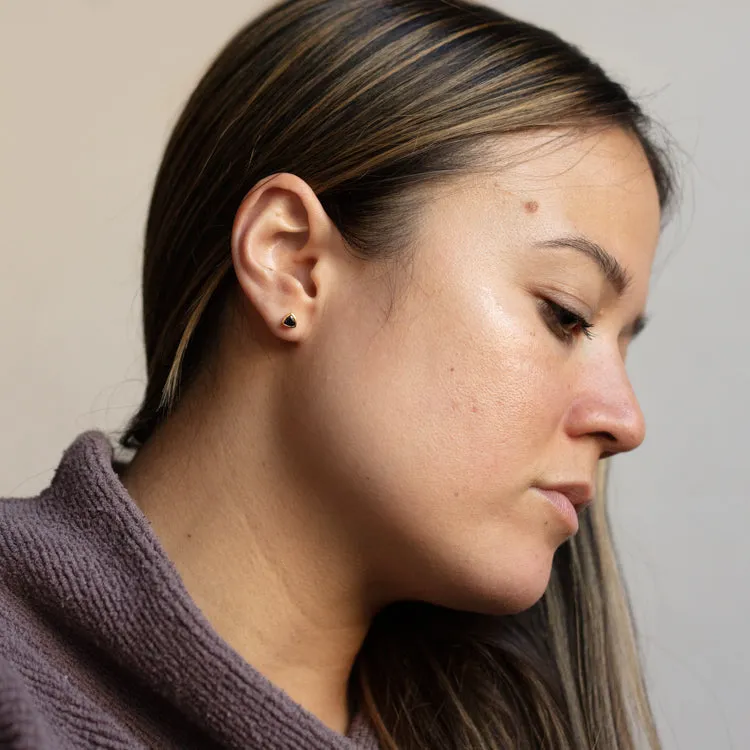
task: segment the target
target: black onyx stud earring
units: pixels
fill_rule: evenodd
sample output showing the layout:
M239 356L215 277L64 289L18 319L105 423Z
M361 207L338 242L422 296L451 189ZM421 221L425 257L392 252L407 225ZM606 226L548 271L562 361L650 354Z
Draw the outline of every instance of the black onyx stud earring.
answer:
M291 312L286 315L282 321L282 325L289 328L295 328L297 324L296 317Z

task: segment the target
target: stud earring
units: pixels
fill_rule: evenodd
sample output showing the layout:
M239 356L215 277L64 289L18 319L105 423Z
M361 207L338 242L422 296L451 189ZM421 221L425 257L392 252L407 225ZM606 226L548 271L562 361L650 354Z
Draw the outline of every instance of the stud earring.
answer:
M282 325L289 328L295 328L297 324L296 317L291 312L286 315L282 321Z

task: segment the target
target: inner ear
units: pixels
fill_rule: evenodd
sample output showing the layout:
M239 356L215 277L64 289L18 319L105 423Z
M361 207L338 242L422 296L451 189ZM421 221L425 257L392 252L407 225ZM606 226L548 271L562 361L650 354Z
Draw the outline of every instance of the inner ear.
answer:
M297 262L291 271L296 277L308 297L313 298L317 295L317 286L314 281L312 271L318 261L314 258L307 258Z
M266 241L267 250L266 255L270 267L280 274L280 280L283 285L287 276L297 280L308 297L316 297L316 289L311 275L317 259L304 251L309 248L310 238L310 218L304 202L298 194L290 190L279 188L268 188L258 200L257 208L258 212L267 212L270 218L267 229L269 235ZM275 234L275 239L270 234Z
M268 253L274 252L279 245L285 250L294 250L303 247L309 240L309 218L304 203L298 195L292 191L280 188L267 187L258 198L252 209L253 216L260 220L259 232L268 233L267 237L260 236L264 241ZM273 235L277 236L279 242L273 242Z

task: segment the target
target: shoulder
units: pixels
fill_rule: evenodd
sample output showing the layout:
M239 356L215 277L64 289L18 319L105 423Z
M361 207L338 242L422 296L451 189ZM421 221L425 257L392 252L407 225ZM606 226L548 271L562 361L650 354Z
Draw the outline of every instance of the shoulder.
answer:
M4 750L48 750L71 747L64 739L54 735L48 722L50 705L49 696L65 696L64 688L49 656L55 645L54 617L48 617L44 603L46 597L44 581L47 566L44 561L54 555L54 545L49 543L50 524L44 513L45 492L33 498L0 498L0 649L0 747Z
M94 538L85 527L87 514L80 511L82 501L76 487L75 465L80 464L80 456L97 443L97 438L84 432L66 449L49 486L32 498L0 498L0 651L2 684L14 686L12 691L3 693L5 700L18 701L25 694L40 696L46 691L65 690L66 661L63 657L72 642L80 639L76 601L86 595L86 562L97 565ZM26 694L18 689L19 684L26 684Z
M71 465L62 465L51 485L34 498L0 498L0 750L70 750L74 748L115 746L107 743L125 735L100 698L100 658L95 637L90 632L81 602L96 600L96 589L90 585L95 572L103 566L93 525L97 514L85 486L77 486Z
M96 568L99 549L111 533L112 517L116 512L107 501L106 482L112 454L112 448L106 435L99 431L89 430L78 435L63 452L50 484L33 498L0 498L0 598L6 595L25 600L38 611L50 607L59 612L65 610L66 599L76 598L90 568Z
M57 738L53 739L52 734L45 718L38 709L21 673L0 652L0 747L4 750L44 750L65 747Z
M135 737L114 715L97 694L100 686L86 674L86 666L75 661L73 650L61 640L57 641L32 623L16 621L8 628L2 623L3 634L0 640L0 749L5 750L79 750L83 748L124 747L142 748L147 745L135 742Z

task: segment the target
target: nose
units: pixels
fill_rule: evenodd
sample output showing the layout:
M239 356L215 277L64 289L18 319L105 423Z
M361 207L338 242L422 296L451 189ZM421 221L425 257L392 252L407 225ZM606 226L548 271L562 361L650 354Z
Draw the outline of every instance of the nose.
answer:
M567 413L566 430L571 437L591 436L599 441L601 448L600 458L633 450L639 446L645 438L646 428L644 416L620 356L613 356L610 362L600 360L591 364L580 380L575 389L576 394Z

